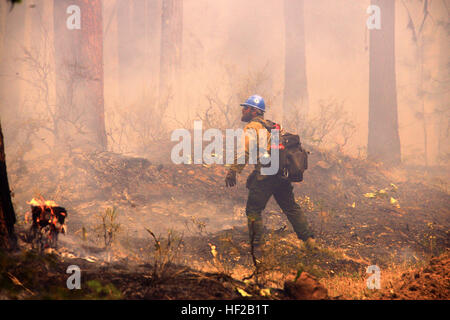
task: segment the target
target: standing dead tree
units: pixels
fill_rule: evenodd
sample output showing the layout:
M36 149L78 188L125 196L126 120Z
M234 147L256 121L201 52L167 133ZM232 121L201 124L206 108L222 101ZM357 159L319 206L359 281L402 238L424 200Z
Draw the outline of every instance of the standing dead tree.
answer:
M318 112L309 114L304 124L300 129L299 133L306 143L320 147L333 148L338 152L342 152L354 135L356 130L355 123L344 109L344 103L332 99L330 100L320 100L319 105Z
M303 125L305 119L308 113L309 105L309 101L307 85L306 68L305 36L304 19L304 0L284 0L284 7L285 33L285 78L283 102L283 126L290 130L299 130Z
M394 165L401 163L400 140L398 126L398 117L395 57L395 2L390 0L372 0L371 4L380 8L383 15L383 24L382 28L374 28L370 30L370 50L369 73L369 113L368 136L368 157L374 160L383 162Z
M17 118L11 121L18 124L10 129L17 132L11 135L16 138L14 142L16 150L15 159L21 161L26 153L32 151L31 144L37 139L46 145L50 152L56 146L60 145L63 138L69 146L70 142L70 137L64 137L63 131L71 131L80 134L86 134L85 122L83 118L83 111L75 107L74 97L81 84L88 76L87 72L77 63L67 63L64 67L65 72L60 74L60 80L65 83L67 90L58 94L58 103L55 103L52 90L55 86L53 59L48 29L40 22L37 27L41 30L36 42L40 45L34 45L29 48L23 48L23 55L19 60L23 65L27 75L16 75L16 77L25 83L30 89L27 94L22 110ZM42 137L42 131L48 132L55 143L51 144Z
M155 151L155 145L161 146L167 139L170 136L166 121L165 108L168 102L156 99L156 90L148 89L148 94L142 96L131 103L125 108L121 105L117 105L108 113L109 123L107 134L110 142L109 147L111 151L124 153L131 152L143 155L148 155Z
M223 84L210 87L209 91L206 95L207 107L201 112L197 112L196 117L202 121L205 128L217 128L221 129L232 128L237 128L241 126L241 108L240 104L244 102L250 95L257 93L264 97L266 105L270 106L274 100L275 96L271 90L271 84L268 69L267 63L262 69L255 72L250 72L245 75L238 75L233 66L226 66L224 78L221 82Z
M428 0L423 0L422 10L420 15L414 19L407 4L402 0L402 3L408 17L408 22L407 27L411 34L411 39L415 47L415 54L418 60L418 73L417 96L418 104L413 105L416 119L420 121L422 129L423 141L423 159L426 167L430 164L430 155L433 143L433 137L429 137L434 120L437 131L437 162L445 159L446 155L442 148L443 144L442 141L449 138L448 130L449 126L448 115L450 111L448 100L445 99L445 94L448 98L448 85L449 59L445 45L448 49L448 42L443 39L438 39L442 44L441 52L443 56L439 66L441 75L440 79L433 78L426 66L426 53L435 36L441 27L448 40L448 19L435 17L431 16L432 4L436 6L435 11L446 8L447 14L443 17L448 17L449 10L445 1L437 2L432 2ZM443 103L435 107L433 111L426 111L426 100L430 98L434 95L443 97ZM437 7L441 2L442 8ZM410 2L410 6L415 4Z
M163 0L162 5L161 34L160 55L160 77L159 86L160 104L168 103L169 99L166 98L173 94L177 95L181 85L178 73L181 67L182 47L183 23L183 0Z
M68 110L72 112L67 120L76 120L78 124L83 123L83 135L76 135L80 128L76 127L77 131L67 133L64 137L75 137L79 139L73 143L77 143L84 148L89 145L98 150L105 150L107 145L104 111L104 103L103 50L102 5L100 0L59 0L54 2L54 29L55 63L57 107L60 116L64 116ZM71 9L76 22L77 16L80 21L79 25L70 25L69 14ZM63 131L67 131L65 126L60 126L57 131L59 136ZM74 79L73 83L69 79Z
M6 161L4 147L4 143L2 129L0 123L0 248L11 249L15 247L16 243L16 238L14 230L14 225L16 221L16 218L14 210L11 199L11 193L8 180L7 174Z

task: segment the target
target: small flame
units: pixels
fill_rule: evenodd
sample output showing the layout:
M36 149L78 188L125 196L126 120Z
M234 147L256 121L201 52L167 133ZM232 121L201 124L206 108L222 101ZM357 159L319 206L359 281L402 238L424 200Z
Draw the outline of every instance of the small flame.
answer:
M208 243L211 249L211 253L215 259L217 257L217 253L216 246L210 243Z
M34 198L29 202L26 202L29 204L33 206L41 206L41 202Z
M29 202L26 202L29 204L33 206L46 207L54 207L59 206L54 202L56 201L50 200L44 200L43 198L39 199L35 198L31 198L33 199Z
M59 210L55 214L54 210L56 210L58 206L55 201L51 200L46 200L41 196L37 197L33 197L27 204L31 205L33 213L27 212L26 215L26 221L28 221L31 214L31 219L33 222L33 227L41 228L47 225L51 225L57 233L60 232L65 233L64 220L60 224L58 216L59 215L66 217L66 213ZM55 236L50 232L47 236L50 240ZM44 225L40 225L41 221L45 222ZM46 214L50 212L50 216ZM36 209L36 208L40 208L40 210Z

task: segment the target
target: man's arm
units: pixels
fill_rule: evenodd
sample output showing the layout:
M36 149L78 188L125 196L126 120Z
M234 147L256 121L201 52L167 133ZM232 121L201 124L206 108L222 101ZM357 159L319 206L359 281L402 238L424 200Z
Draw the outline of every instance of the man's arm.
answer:
M250 146L253 145L256 147L258 142L258 134L259 130L264 129L263 125L260 122L252 121L245 126L243 130L244 132L244 149L238 150L235 156L233 164L231 166L230 170L236 171L237 173L241 173L244 168L249 161L250 153Z
M253 143L257 147L258 137L258 132L260 129L264 129L263 125L258 122L254 121L247 124L244 128L244 150L237 150L237 153L235 154L234 161L230 168L225 181L227 186L234 186L236 183L236 174L242 172L246 165L249 161L250 153L250 147ZM254 130L254 134L250 134L249 130ZM241 160L244 159L244 161Z

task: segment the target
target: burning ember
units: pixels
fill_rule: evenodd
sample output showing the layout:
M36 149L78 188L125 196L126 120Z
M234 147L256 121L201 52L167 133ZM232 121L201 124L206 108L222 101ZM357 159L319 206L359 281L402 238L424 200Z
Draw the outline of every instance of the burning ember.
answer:
M60 232L65 233L65 220L67 216L67 212L65 208L58 206L54 201L34 198L30 202L26 202L31 205L32 225L29 232L30 240L33 241L38 240L41 249L44 249L48 247L56 247L57 236Z
M52 200L48 200L40 199L33 198L30 202L26 202L29 204L33 207L33 206L46 207L55 207L59 206Z

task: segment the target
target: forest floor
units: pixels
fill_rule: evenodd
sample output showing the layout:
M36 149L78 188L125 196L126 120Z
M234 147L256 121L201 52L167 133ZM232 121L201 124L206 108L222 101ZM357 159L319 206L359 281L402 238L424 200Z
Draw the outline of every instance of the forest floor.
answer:
M224 182L227 167L212 165L181 165L154 163L146 159L107 153L77 153L52 159L45 157L26 163L15 163L8 167L18 221L16 225L21 249L17 253L1 255L0 296L4 298L96 299L100 298L145 299L450 299L449 260L450 192L448 185L450 171L446 168L429 169L406 167L389 168L380 164L314 149L310 157L310 166L302 183L295 184L295 195L316 235L316 244L304 243L296 238L286 218L271 198L263 215L266 242L262 256L256 263L249 244L245 208L246 196L245 179L252 169L247 167L234 188L226 188ZM39 255L22 239L30 224L27 220L28 201L39 195L54 201L68 210L68 234L59 236L59 249ZM78 265L83 273L83 290L66 290L67 275L66 270L69 265ZM380 278L380 289L368 289L368 266L378 266ZM111 231L111 246L104 237L105 231Z

